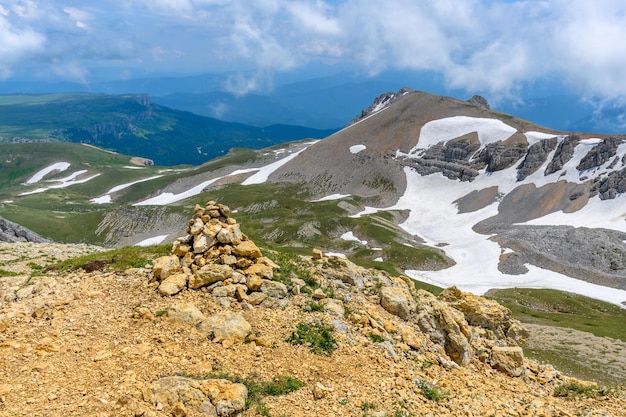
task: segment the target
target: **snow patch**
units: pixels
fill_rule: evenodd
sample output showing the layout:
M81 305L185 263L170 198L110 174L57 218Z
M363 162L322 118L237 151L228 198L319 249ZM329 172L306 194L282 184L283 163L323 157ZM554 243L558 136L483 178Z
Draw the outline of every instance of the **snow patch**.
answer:
M376 262L384 262L384 259L382 257L378 257L373 260Z
M348 241L353 241L358 242L364 245L366 245L369 243L366 241L361 240L357 237L356 237L352 231L349 231L341 235L341 239Z
M161 235L153 237L141 241L136 243L134 246L147 246L159 244L163 242L167 237L169 235Z
M145 178L128 183L123 184L116 186L112 188L103 196L91 199L90 202L94 204L104 204L111 203L113 198L109 195L129 187L135 184L144 182L162 177L164 175L157 175L151 177Z
M32 184L36 183L40 181L47 175L55 171L62 172L66 170L70 167L70 163L64 162L59 162L45 168L39 171L35 174L28 180L24 184Z
M361 144L357 145L355 145L350 147L350 152L353 154L357 154L362 151L366 149L366 146Z
M316 202L329 201L336 200L352 196L349 194L345 195L341 194L333 194L321 198L317 200L313 200L312 202Z
M87 170L80 170L64 178L59 179L55 180L50 180L47 182L58 182L60 183L46 187L39 188L35 190L18 194L18 196L25 196L44 192L50 189L59 189L68 187L73 185L85 183L99 176L100 172L89 177L78 180L77 177L87 172Z
M345 254L337 252L325 252L325 255L329 257L334 256L342 258L347 258L347 256Z
M523 134L527 137L527 139L529 146L532 146L533 144L538 142L556 137L564 137L558 135L547 133L535 131L529 131Z
M477 133L481 144L481 148L488 144L505 140L518 131L516 129L497 119L477 118L462 116L455 116L427 122L421 129L420 136L417 144L408 154L413 154L419 151L441 142L446 142L473 132Z
M247 185L260 184L265 183L270 175L278 169L296 157L310 146L316 142L311 142L305 147L299 151L295 152L288 156L275 162L263 167L259 168L257 173L251 176L242 182L242 185Z
M133 206L156 205L168 205L202 193L207 186L219 180L229 176L257 171L259 168L253 168L251 169L244 169L238 170L226 175L205 181L181 193L173 193L167 192L146 200L133 204Z
M426 176L422 176L410 168L405 168L407 183L406 192L394 206L384 209L367 207L356 217L382 210L408 210L409 216L400 226L409 233L423 238L428 245L435 246L439 243L446 242L445 253L457 262L455 266L439 271L405 271L407 275L419 280L443 287L455 285L463 290L481 294L492 288L509 288L516 287L557 289L585 295L619 305L626 300L626 291L592 284L549 271L528 264L528 273L521 275L507 275L498 270L498 264L502 249L497 243L489 240L490 236L478 234L471 229L473 225L498 213L498 202L473 212L459 214L454 201L472 191L498 185L501 192L507 193L520 184L515 181L515 167L496 172L489 176L480 175L470 184L451 181L439 173ZM572 214L554 213L526 223L548 225L563 224L590 227L605 227L626 232L626 196L620 196L614 200L603 201L596 197L580 210ZM545 183L552 182L541 174ZM520 183L530 182L529 178ZM430 196L426 200L423 195Z

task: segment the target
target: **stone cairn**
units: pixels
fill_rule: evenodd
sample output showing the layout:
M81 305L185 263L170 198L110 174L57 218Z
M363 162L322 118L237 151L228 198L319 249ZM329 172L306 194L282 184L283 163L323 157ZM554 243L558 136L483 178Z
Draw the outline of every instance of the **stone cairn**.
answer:
M234 298L238 301L244 301L252 305L261 304L267 297L280 298L286 297L287 289L282 283L271 281L275 270L279 269L278 265L262 255L257 245L241 232L240 226L234 218L230 217L231 211L228 206L210 201L203 207L197 204L194 209L194 216L189 222L186 236L177 239L172 245L172 255L161 257L155 260L153 267L154 278L159 282L158 291L164 295L174 295L186 288L193 289L205 289L218 297Z

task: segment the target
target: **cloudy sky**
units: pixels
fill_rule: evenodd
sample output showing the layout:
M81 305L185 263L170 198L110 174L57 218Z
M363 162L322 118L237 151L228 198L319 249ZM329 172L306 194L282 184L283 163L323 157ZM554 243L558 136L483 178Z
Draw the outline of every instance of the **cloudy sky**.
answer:
M86 83L103 79L127 79L152 75L242 72L241 81L251 89L264 87L286 74L292 75L316 66L331 65L373 75L392 69L437 73L447 87L500 95L513 94L523 86L554 82L565 85L574 94L611 99L626 97L626 3L622 0L385 0L55 0L0 0L0 80L59 79Z

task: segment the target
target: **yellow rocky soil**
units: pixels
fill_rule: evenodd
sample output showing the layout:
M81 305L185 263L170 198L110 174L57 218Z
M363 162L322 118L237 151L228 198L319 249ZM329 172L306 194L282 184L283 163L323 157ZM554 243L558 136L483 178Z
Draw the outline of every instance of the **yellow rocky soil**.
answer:
M284 310L257 306L247 309L234 300L229 308L220 303L207 291L187 289L172 297L160 295L150 269L135 269L114 273L72 273L34 277L22 287L34 287L12 300L2 299L0 306L0 416L144 416L199 415L151 402L149 388L153 382L164 376L186 375L200 378L212 373L225 373L255 380L269 380L278 375L292 376L306 384L291 394L263 398L272 416L541 416L625 416L626 397L620 393L605 397L566 399L551 396L555 385L531 371L526 379L510 377L473 357L468 366L443 365L432 351L413 351L403 343L399 331L406 323L381 307L378 294L353 289L350 308L361 313L341 320L348 328L348 334L336 334L340 346L330 355L314 354L306 347L285 342L298 323L317 318L327 323L336 318L327 313L304 311L311 297L305 294L291 296L289 305ZM239 311L251 325L254 342L245 343L216 343L193 326L172 321L164 312L175 304L193 303L207 317L224 310ZM383 331L393 337L394 359L384 344L373 342L369 335ZM436 386L444 397L438 402L426 397L419 385L421 381ZM5 255L12 250L25 251L25 246L0 245L0 249ZM66 256L86 248L66 246L63 252ZM28 250L46 251L46 245L32 245ZM243 415L256 415L252 406ZM18 276L25 283L29 275ZM417 332L419 340L427 337Z

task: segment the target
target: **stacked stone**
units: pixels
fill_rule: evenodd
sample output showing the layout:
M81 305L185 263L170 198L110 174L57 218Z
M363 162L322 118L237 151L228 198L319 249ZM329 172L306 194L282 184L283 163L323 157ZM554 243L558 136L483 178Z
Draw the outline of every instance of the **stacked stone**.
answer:
M197 204L194 209L194 217L190 219L186 236L179 238L173 243L172 255L159 258L154 262L153 273L156 280L160 282L158 289L162 295L174 295L186 288L195 289L206 288L214 295L220 297L233 297L240 301L246 301L253 305L261 303L269 296L281 298L286 295L287 290L284 284L272 281L274 271L279 268L274 262L263 256L255 243L247 238L234 218L230 217L231 211L228 206L210 201L203 207Z

